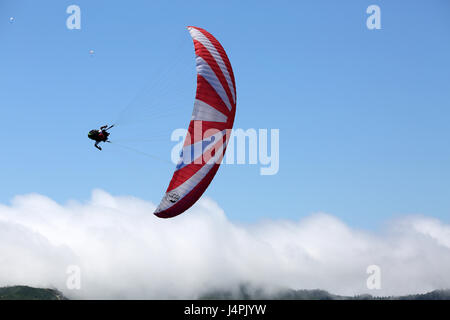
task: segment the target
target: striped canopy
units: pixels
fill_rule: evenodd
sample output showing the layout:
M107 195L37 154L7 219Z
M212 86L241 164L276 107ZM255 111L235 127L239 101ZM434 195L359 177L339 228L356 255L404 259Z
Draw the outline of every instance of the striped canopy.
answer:
M230 62L221 44L209 33L203 29L190 26L188 29L193 39L196 57L197 87L193 113L178 164L164 196L155 212L156 217L169 218L181 214L193 205L203 194L216 174L224 155L234 120L236 108L236 91L234 75Z

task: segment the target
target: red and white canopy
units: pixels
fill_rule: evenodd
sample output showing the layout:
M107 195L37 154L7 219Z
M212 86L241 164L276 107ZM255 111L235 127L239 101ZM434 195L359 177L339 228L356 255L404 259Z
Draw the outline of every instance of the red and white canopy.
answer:
M233 126L236 108L236 89L233 71L229 60L221 44L209 33L203 29L191 26L187 28L193 38L196 56L197 88L192 116L179 161L166 193L155 212L156 217L169 218L181 214L193 205L205 191L214 177L224 156L230 133Z

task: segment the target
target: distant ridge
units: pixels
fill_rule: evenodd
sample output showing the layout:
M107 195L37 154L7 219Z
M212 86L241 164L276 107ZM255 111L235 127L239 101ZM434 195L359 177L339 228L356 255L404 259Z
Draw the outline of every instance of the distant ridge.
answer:
M235 291L220 290L212 291L199 297L199 300L450 300L450 290L436 290L422 294L416 294L401 296L391 296L381 297L369 295L345 296L335 295L323 290L296 290L288 289L280 290L276 293L271 294L267 294L264 290L251 288L250 286L242 285ZM11 286L9 287L0 288L0 300L68 300L62 293L54 289L47 289L35 288L27 286Z
M34 288L27 286L12 286L0 288L0 300L68 300L63 295L63 294L58 291L54 289L46 289Z
M200 300L228 300L232 299L241 300L450 300L450 290L436 290L422 294L416 294L401 296L387 296L383 297L377 296L373 296L368 294L352 296L345 296L335 295L323 290L318 289L312 290L302 290L282 289L275 293L268 294L263 289L255 289L246 285L241 285L237 291L229 291L221 290L211 291L199 297Z

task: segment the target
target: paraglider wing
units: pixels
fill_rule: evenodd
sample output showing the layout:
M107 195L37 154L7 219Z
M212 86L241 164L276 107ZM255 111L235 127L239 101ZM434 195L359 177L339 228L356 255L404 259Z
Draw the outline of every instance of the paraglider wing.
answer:
M234 120L236 107L236 92L234 75L228 58L221 44L209 33L203 29L195 27L187 27L194 43L196 57L197 87L193 113L179 161L168 188L161 202L155 212L156 217L167 218L176 216L182 213L192 206L203 194L216 174L224 155Z

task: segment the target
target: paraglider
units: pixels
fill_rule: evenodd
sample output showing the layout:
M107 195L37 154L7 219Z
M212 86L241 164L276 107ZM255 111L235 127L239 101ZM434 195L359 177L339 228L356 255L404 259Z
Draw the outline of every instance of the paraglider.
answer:
M226 151L234 121L236 109L236 85L232 67L224 48L210 33L201 28L190 26L188 29L193 40L196 58L197 86L192 115L179 159L168 187L159 205L154 213L157 217L164 218L174 217L186 211L200 198L209 186L218 170ZM108 142L109 131L114 125L109 127L104 126L97 130L91 130L88 135L89 139L96 140L95 147L102 150L98 143L103 142Z
M113 125L112 125L108 127L108 125L104 125L106 126L102 126L99 130L94 129L90 131L89 130L88 137L90 139L96 141L94 145L97 149L102 150L102 149L98 144L101 142L109 142L108 138L110 134L109 132L106 132L113 127L115 126Z
M233 71L227 55L220 43L206 30L195 27L187 27L194 43L196 57L197 87L192 116L179 161L165 194L154 214L161 218L168 218L176 216L182 213L192 206L203 194L213 179L219 167L225 153L231 130L233 126L236 108L236 89Z

